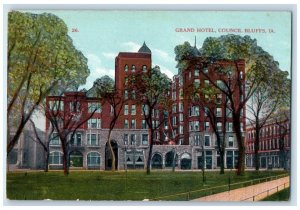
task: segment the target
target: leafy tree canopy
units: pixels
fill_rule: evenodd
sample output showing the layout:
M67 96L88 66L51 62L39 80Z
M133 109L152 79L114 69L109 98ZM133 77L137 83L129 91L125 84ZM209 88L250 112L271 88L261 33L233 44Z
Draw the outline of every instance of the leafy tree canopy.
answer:
M24 84L30 82L29 94L28 101L35 101L43 93L51 87L51 92L68 87L74 90L80 85L85 84L89 71L87 64L87 60L81 52L76 49L67 33L68 29L65 23L56 16L48 13L39 14L25 13L13 11L8 14L8 95L10 99L16 94L22 95L18 88L24 88Z
M139 78L137 79L137 83L136 85L140 99L142 99L144 103L153 104L158 104L163 102L166 98L169 93L171 85L171 81L166 74L162 73L159 66L154 66L156 67L152 68L149 74L141 74Z

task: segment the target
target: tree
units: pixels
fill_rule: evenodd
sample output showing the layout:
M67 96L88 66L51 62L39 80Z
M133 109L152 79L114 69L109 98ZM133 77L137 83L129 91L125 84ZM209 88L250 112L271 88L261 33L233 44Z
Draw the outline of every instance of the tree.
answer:
M199 122L202 120L202 116L200 114L200 110L203 110L205 114L204 118L205 122L209 122L214 133L216 137L218 150L220 159L220 174L224 174L224 159L227 135L226 128L227 122L227 118L231 115L228 107L228 97L224 97L222 93L219 89L208 83L204 83L201 87L200 84L194 82L194 80L190 80L186 82L184 94L188 99L190 107L190 111L194 112L193 116L198 116ZM200 125L198 129L200 130Z
M280 166L284 168L285 170L289 168L289 167L287 164L287 155L288 151L286 147L285 138L286 140L286 137L288 142L290 139L290 134L289 136L290 130L290 112L287 110L281 109L275 114L274 115L273 120L275 120L275 124L279 127L279 142L280 162Z
M255 130L254 151L255 156L254 161L256 170L259 170L260 166L259 164L260 162L259 155L258 150L259 152L260 135L261 137L261 130L266 123L278 109L282 106L286 106L286 104L290 99L289 95L290 87L290 81L287 77L288 73L274 69L274 73L268 77L262 82L260 86L252 96L247 104L247 111L251 115L247 118L250 124Z
M150 174L150 170L152 153L154 141L154 134L167 119L163 105L165 100L168 100L170 96L171 81L165 74L161 73L159 66L155 66L155 67L151 69L146 73L142 73L136 76L135 81L131 81L131 85L130 86L136 90L136 94L140 104L142 105L142 109L145 121L146 121L150 135L149 150L147 161L147 165L146 170L147 174ZM162 114L157 118L155 111Z
M56 16L48 13L39 14L25 13L13 11L8 14L8 50L7 54L8 82L8 89L7 120L8 124L7 131L7 156L13 148L21 134L24 127L40 103L44 101L45 97L49 94L60 92L68 87L70 89L76 89L79 85L84 84L89 73L87 65L87 60L80 51L76 50L71 39L68 35L68 30L66 24Z
M111 134L121 114L121 112L123 108L123 106L126 101L126 99L124 99L124 96L122 91L115 88L115 85L113 79L106 75L98 79L94 82L94 84L93 88L97 96L101 98L104 102L105 103L106 101L109 105L110 103L112 113L111 116L109 126L109 130L107 140L111 154L112 160L112 166L111 171L115 171L116 168L115 161L116 158L111 144Z
M274 61L273 57L266 52L260 47L257 44L256 40L249 37L251 36L242 36L230 34L218 37L208 37L204 42L200 50L202 58L200 59L195 59L195 58L187 60L183 58L184 60L177 59L179 65L188 63L188 66L198 66L200 68L212 66L217 69L216 73L225 76L220 79L223 85L218 85L210 75L203 72L201 72L205 78L209 80L213 86L219 89L228 99L228 106L231 110L233 122L233 126L236 136L239 150L238 167L237 174L241 176L244 172L245 164L245 154L244 137L241 131L241 114L247 102L260 85L265 78L273 73L271 66L278 66L278 62ZM230 67L221 65L218 67L218 61L229 61L233 63ZM242 62L245 61L245 75L243 75L243 67Z
M53 98L48 98L46 114L47 119L50 121L52 129L50 133L56 133L60 140L63 153L63 164L64 174L67 175L69 174L69 163L70 141L73 139L76 132L80 127L90 119L91 119L94 114L99 108L94 106L88 107L81 104L82 98L85 94L85 92L74 92L74 95L70 103L70 107L64 105L64 95L56 96Z

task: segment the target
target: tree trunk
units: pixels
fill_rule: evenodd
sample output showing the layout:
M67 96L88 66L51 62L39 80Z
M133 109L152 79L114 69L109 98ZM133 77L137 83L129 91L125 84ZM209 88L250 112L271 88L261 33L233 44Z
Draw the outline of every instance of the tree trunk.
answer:
M47 151L45 151L45 161L44 172L48 172L49 158L49 152Z
M115 155L113 149L111 145L111 134L112 130L110 128L108 135L108 143L111 154L112 160L111 171L114 172L116 168L115 165Z
M260 167L259 152L258 154L259 148L259 137L260 131L257 127L256 129L255 139L254 146L255 155L254 158L255 170L258 171Z
M7 155L11 152L14 146L18 140L21 135L22 132L24 127L25 127L26 122L21 122L18 128L18 129L13 137L9 142L7 146Z
M220 150L220 174L224 174L224 150L222 150L224 149Z
M60 135L62 145L63 155L63 165L64 175L66 175L66 177L69 173L69 169L68 158L69 154L66 143L67 141L67 139L63 138Z
M66 177L69 173L68 160L67 155L64 154L63 157L63 163L64 175L66 175Z
M148 176L150 173L151 161L153 146L153 132L151 128L150 130L150 144L147 162L147 165L146 172Z
M239 175L243 175L245 170L245 151L244 142L244 138L242 135L240 125L240 115L233 114L233 125L235 130L238 146L238 161L236 174Z

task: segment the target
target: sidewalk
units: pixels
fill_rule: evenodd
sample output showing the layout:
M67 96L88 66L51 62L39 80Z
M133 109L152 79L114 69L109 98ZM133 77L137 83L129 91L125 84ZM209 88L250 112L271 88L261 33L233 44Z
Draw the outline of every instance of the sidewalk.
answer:
M286 177L267 182L254 185L229 191L199 198L191 201L257 201L262 199L283 189L288 187L289 185L289 177Z

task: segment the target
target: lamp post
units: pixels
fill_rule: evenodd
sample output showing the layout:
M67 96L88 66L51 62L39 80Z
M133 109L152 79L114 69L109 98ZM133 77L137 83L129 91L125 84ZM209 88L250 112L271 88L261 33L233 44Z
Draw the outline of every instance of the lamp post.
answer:
M205 160L204 151L204 147L202 144L202 178L203 184L205 181Z
M125 193L127 190L127 146L126 144L124 149L125 153L125 163L124 161L125 169Z

